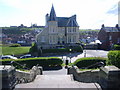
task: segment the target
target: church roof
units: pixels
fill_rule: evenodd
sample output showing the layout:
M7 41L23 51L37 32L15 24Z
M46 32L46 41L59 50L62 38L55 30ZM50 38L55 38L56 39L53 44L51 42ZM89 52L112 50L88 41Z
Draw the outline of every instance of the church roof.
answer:
M56 15L53 5L52 6L50 14L49 21L56 21Z
M69 18L70 17L57 17L58 25L58 27L65 27L67 25Z
M58 27L78 27L78 24L76 20L76 15L69 17L56 17L56 14L53 6L53 4L50 12L50 15L48 21L57 21L58 23Z

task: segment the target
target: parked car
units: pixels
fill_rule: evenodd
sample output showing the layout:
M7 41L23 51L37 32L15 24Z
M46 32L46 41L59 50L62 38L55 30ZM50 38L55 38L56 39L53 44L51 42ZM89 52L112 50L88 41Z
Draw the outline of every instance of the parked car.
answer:
M15 59L15 60L19 58L9 55L5 55L0 57L2 59Z
M31 58L35 57L30 54L27 54L22 56L21 55L20 59L25 58Z

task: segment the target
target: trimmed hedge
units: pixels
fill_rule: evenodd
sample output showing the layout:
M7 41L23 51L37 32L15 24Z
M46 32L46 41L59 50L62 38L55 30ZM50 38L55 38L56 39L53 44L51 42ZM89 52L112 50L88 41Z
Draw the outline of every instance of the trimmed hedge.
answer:
M25 63L26 65L26 67L31 68L34 66L36 66L38 64L43 67L54 66L58 66L62 65L63 61L59 58L55 57L42 57L38 58L29 58L14 60L8 59L4 60L0 60L2 61L2 65L10 65L12 60L13 61L17 62L12 64L17 68L21 68L21 66L15 63L18 63L24 66Z
M97 57L84 57L86 58L81 58L76 60L74 63L74 65L75 65L79 68L85 68L97 63L98 62L102 62L100 61L104 62L105 65L106 63L107 58Z
M115 44L114 46L114 50L120 50L120 45Z
M109 51L108 56L108 64L111 64L116 66L116 67L120 68L120 50L116 51Z
M18 44L13 44L8 47L20 47L22 45Z
M59 53L66 52L70 52L69 49L71 49L71 52L83 52L83 50L82 46L77 46L73 47L63 48L59 48L55 49L57 48L53 49L44 49L43 48L42 53Z

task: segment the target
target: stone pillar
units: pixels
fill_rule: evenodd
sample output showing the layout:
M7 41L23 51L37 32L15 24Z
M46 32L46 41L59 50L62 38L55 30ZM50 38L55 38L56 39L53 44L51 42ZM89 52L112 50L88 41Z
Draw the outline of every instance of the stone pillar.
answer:
M16 70L15 72L15 67L8 65L0 65L0 77L2 80L2 89L10 90L14 88L15 86L16 81L15 74Z
M102 88L107 89L105 90L114 89L118 89L119 88L120 90L120 69L114 66L104 66L106 67L102 67L100 68L99 79L99 83L101 84Z

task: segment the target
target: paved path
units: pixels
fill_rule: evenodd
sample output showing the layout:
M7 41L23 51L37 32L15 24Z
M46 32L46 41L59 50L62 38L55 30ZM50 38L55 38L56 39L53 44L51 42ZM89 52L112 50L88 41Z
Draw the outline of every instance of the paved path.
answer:
M86 88L91 88L91 90L94 89L94 90L98 90L99 86L96 82L96 84L92 83L83 83L75 81L73 79L71 75L37 75L36 79L34 81L30 83L20 84L16 85L15 89L16 87L16 90L17 90L18 87L18 89L22 88L22 90L26 88L34 88L34 90L36 90L46 88L54 88L56 90L61 90L59 89L63 90L63 88L68 90L67 88L69 88L73 90L75 89L73 88L77 88L74 90L78 89L76 90L82 90Z
M63 66L63 68L59 70L53 70L43 71L43 75L67 75L67 68L66 70Z
M68 57L71 57L71 63L72 63L78 59L80 58L87 57L107 57L108 51L100 50L84 50L83 53L73 53L62 56L58 56L58 57L63 59L65 63L65 61L67 58L70 62L70 58ZM86 53L86 54L85 55L85 53Z

